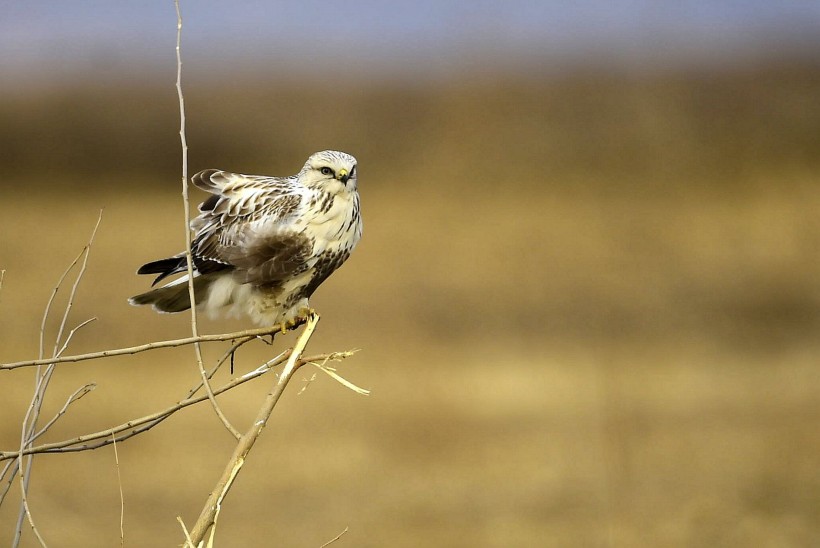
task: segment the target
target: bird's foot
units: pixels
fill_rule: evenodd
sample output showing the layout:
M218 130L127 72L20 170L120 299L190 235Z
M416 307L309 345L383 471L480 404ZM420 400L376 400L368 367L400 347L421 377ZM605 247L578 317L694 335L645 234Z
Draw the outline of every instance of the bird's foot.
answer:
M284 334L293 329L299 324L296 319L291 319L281 322L279 325L280 333Z
M310 317L317 314L314 308L308 307L304 307L299 309L295 317L284 321L279 324L280 332L284 334L307 322Z
M311 316L317 315L316 310L311 307L304 307L300 308L297 314L297 317L300 323L306 323Z

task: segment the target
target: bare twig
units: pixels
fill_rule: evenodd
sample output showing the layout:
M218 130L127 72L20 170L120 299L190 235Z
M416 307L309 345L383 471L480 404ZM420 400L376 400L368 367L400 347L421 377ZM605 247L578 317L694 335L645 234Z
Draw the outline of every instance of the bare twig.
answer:
M188 406L207 400L205 395L193 397L188 397L165 409L140 418L131 420L118 426L101 431L58 442L54 442L25 449L22 455L41 453L70 452L87 450L110 444L111 433L118 434L132 429L135 431L118 437L116 441L122 441L154 426L174 413ZM223 393L260 376L282 363L291 356L291 351L286 351L252 371L234 379L215 390L216 396ZM305 363L324 360L328 355L317 355L298 360L299 367ZM15 459L19 457L19 451L0 452L0 460ZM103 440L95 445L81 445L99 440Z
M327 542L320 546L320 548L325 548L331 544L332 544L337 541L345 534L349 531L349 527L347 525L344 530L335 537Z
M316 361L307 362L316 367L347 388L361 395L369 395L371 391L361 388L344 378L336 372L336 369L327 365L327 361L339 361L352 355L359 350L352 350L345 352L336 352L329 355L320 362Z
M1 475L0 473L0 479L5 478L8 472L9 476L5 481L5 485L0 495L0 506L2 506L3 500L13 484L19 467L19 459L17 459L15 454L12 461L10 458L4 467Z
M188 531L181 517L177 515L177 519L183 531L186 540L182 548L196 548L191 539Z
M181 176L184 217L184 230L186 246L186 263L188 278L188 286L190 305L192 337L198 337L198 331L196 304L193 269L192 242L190 227L190 220L188 186L188 150L186 134L186 124L184 98L181 81L182 70L181 49L181 39L183 22L179 0L175 0L175 7L177 18L176 53L177 70L176 87L179 102L180 124L179 132L181 148L182 172ZM231 424L216 401L205 372L200 344L195 342L194 347L198 368L209 399L217 415L227 429L237 440L241 434Z
M70 342L74 335L78 330L94 321L98 320L95 316L84 321L71 330L64 343L58 352L55 353L55 356L60 356L67 348Z
M313 373L309 379L307 378L303 379L304 384L297 394L298 395L300 395L304 393L315 380L317 378L317 374Z
M222 357L218 360L216 368L217 370L229 357L231 362L230 370L230 374L233 375L234 371L234 359L236 351L250 339L244 338L238 341L234 339L231 340L231 346L223 353ZM264 339L260 337L256 337L264 342ZM210 373L209 376L210 379Z
M37 429L37 424L47 389L55 369L55 364L48 364L43 371L39 365L36 374L36 383L31 402L24 417L21 430L20 451L18 471L20 476L21 503L12 547L18 546L22 535L23 520L27 519L38 540L45 545L34 523L27 500L27 494L34 457L30 456L23 463L23 450L30 445ZM40 359L44 353L44 335L46 323L55 297L67 275L77 263L79 259L83 257L82 265L72 286L55 341L52 357L58 357L60 343L76 293L87 267L91 247L102 218L101 210L88 242L81 252L61 277L54 289L45 309L40 331Z
M220 479L211 493L191 532L191 539L195 545L199 543L215 523L216 517L222 502L246 458L262 431L288 383L298 369L304 362L299 359L312 335L319 320L319 316L314 313L308 316L307 323L276 382L266 397L256 417L248 431L242 436L236 446Z
M84 247L69 265L63 273L54 287L46 305L41 323L39 335L39 357L42 362L45 355L45 330L47 321L50 314L51 307L55 298L65 279L72 270L87 251L87 247ZM51 362L45 361L41 364L46 365Z
M188 151L186 135L186 124L184 98L181 81L182 69L181 51L182 19L179 0L175 0L175 5L177 20L176 53L177 71L176 86L179 104L180 122L179 132L182 156L182 192L184 212L186 252L186 262L188 278L188 287L190 303L191 325L192 337L198 337L197 315L194 282L192 253L191 249L192 243L190 224L189 199L188 192ZM216 414L230 434L238 440L241 436L239 432L230 422L217 402L210 385L204 367L201 349L199 342L193 343L198 368L211 404Z
M243 379L249 375L254 375L259 372L264 372L273 367L285 361L290 352L289 348L247 374L242 376ZM232 354L225 353L211 370L207 372L207 378L210 380L216 372ZM187 393L186 398L190 398L204 386L201 380ZM248 338L232 345L231 350L234 351L254 338Z
M83 386L71 394L61 409L50 421L40 429L40 431L33 435L29 441L29 445L32 443L50 428L67 410L70 405L81 398L97 386L92 383ZM0 507L19 470L19 460L17 460L18 453L9 458L14 458L14 461L9 460L0 475L0 481L11 470L7 483L0 495Z
M19 475L20 477L19 482L21 486L21 510L18 516L18 520L15 531L15 536L13 540L12 546L16 548L19 544L22 536L23 519L27 519L30 526L34 534L41 546L45 548L47 546L38 529L34 521L28 504L27 495L28 480L29 476L27 471L31 470L24 465L21 462L18 466Z
M274 335L281 332L281 327L267 327L224 334L214 334L148 343L132 347L94 352L85 354L55 358L48 358L15 362L0 365L0 370L11 369L52 364L77 362L89 360L105 358L113 356L129 355L157 349L183 346L201 342L211 342L233 340L241 340L240 345L264 335Z
M69 314L73 306L77 290L85 272L86 271L91 248L98 229L102 219L103 210L100 210L97 221L93 229L88 242L84 250L84 255L80 270L71 289L69 296L55 341L53 352L54 357L59 356L58 348L66 326ZM82 326L81 324L77 329Z
M65 414L69 406L96 388L96 383L90 383L81 387L71 394L61 409L57 412L53 418L40 429L40 431L33 435L29 441L30 444L47 431L59 418Z
M195 297L191 248L190 220L188 190L188 151L185 126L185 114L184 97L181 84L182 65L181 56L181 37L183 21L182 19L179 0L175 0L175 6L177 18L176 53L177 70L176 79L176 88L178 97L180 118L180 127L179 132L182 156L182 192L184 207L186 257L188 276L188 285L192 314L192 329L196 337L197 324L196 324Z
M124 495L123 491L117 447L116 438L112 431L111 436L114 452L116 469L117 473L118 487L120 499L120 519L119 523L120 531L120 545L124 547Z
M116 427L70 439L29 448L23 451L23 455L42 453L51 453L74 452L92 450L112 443L110 437L112 432L117 434L130 430L132 431L118 437L117 441L121 442L152 428L169 417L176 412L189 406L205 401L208 397L204 396L191 397L190 396L165 409L137 419L133 419ZM256 369L240 377L236 378L215 390L215 394L219 395L238 386L263 375L271 369L285 361L290 354L289 349ZM333 357L338 358L347 355L347 353L320 354L298 360L298 366L310 363L317 363ZM0 451L0 461L19 458L19 451ZM189 395L195 393L202 384L189 391ZM0 475L0 479L4 477L6 471ZM0 503L4 494L0 493Z

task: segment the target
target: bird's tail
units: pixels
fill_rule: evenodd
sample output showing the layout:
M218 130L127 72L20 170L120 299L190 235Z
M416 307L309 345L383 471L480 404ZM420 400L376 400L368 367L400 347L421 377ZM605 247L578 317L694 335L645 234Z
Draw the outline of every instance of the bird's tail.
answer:
M152 305L154 309L160 312L169 313L181 312L190 308L190 301L187 275L162 287L129 298L129 304L136 306L145 305ZM200 305L207 297L209 288L216 277L213 273L194 277L194 294L196 302Z
M187 260L184 253L175 256L147 263L138 269L137 274L160 274L152 283L152 286L169 276L187 270Z

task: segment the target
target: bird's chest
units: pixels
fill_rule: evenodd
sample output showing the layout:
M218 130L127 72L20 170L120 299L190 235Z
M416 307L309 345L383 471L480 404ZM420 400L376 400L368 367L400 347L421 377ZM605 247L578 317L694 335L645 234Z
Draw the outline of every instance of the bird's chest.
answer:
M306 212L299 221L300 228L314 241L313 255L318 255L328 251L335 251L341 248L351 248L357 242L357 223L355 218L358 214L355 197L352 193L347 195L324 193L318 193L309 200Z

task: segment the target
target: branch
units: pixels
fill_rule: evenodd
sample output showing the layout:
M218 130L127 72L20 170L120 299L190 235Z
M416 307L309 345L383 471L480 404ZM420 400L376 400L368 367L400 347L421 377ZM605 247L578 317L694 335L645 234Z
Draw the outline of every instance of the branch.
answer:
M88 242L84 249L85 254L80 269L70 292L69 296L55 341L53 352L54 357L59 356L60 352L58 350L67 322L69 314L73 306L77 290L85 272L86 271L91 248L98 229L102 219L103 210L100 210L97 221L93 229ZM81 324L78 329L85 324Z
M69 406L96 388L96 383L88 383L78 389L70 395L63 406L48 423L41 428L40 431L33 435L29 441L30 444L43 434L62 416L66 413Z
M319 547L320 548L325 548L330 545L337 541L345 534L349 531L349 526L346 526L344 530L336 536Z
M102 431L84 435L67 440L45 444L23 450L23 455L39 453L72 452L94 449L111 443L112 436L129 430L133 431L118 437L116 441L122 441L151 428L181 409L209 399L205 394L197 397L188 397L165 409ZM232 380L216 390L214 394L218 395L224 392L260 376L286 360L289 354L283 353L253 371ZM0 461L20 456L18 451L0 452ZM96 444L82 445L97 440L103 440Z
M2 473L0 473L0 481L7 476L5 475L9 472L9 476L4 487L0 492L0 505L1 507L6 495L9 491L14 482L19 465L19 460L15 459L9 459L3 469Z
M120 518L119 522L120 536L120 546L124 546L124 496L121 477L120 466L118 455L116 440L112 432L112 441L114 452L119 494L120 498Z
M183 545L183 548L196 548L191 539L188 531L181 517L177 516L177 520L182 528L186 541Z
M88 247L83 247L83 248L65 270L54 287L45 307L39 333L39 358L42 360L45 354L45 331L47 322L53 302L63 282L68 275L86 251ZM51 362L47 361L39 365L46 365Z
M0 365L1 370L61 363L78 362L115 356L135 354L156 349L184 346L201 342L212 342L241 339L251 340L261 336L272 335L282 332L281 327L268 327L223 334L202 335L172 340L154 342L136 346L118 349L100 351L79 355L14 362ZM301 319L294 328L304 323Z
M55 353L56 356L60 356L67 348L70 342L74 335L78 330L94 321L98 320L95 316L84 321L71 330L60 350Z
M180 118L180 127L179 132L182 156L182 192L184 212L186 254L186 263L188 278L188 288L190 307L192 337L198 337L198 330L193 268L193 263L191 247L192 243L190 224L189 199L188 192L188 151L186 135L186 124L184 98L181 82L182 70L181 50L182 18L179 0L175 0L175 6L177 18L176 53L177 70L176 87L178 97ZM201 349L199 342L193 342L198 368L211 404L216 414L226 428L236 440L242 436L227 418L215 398L205 373Z
M337 373L335 368L327 365L328 361L338 361L351 356L359 350L352 350L345 352L335 352L328 355L321 362L317 361L307 361L307 363L316 367L341 384L347 388L361 395L369 395L370 391L362 388L347 380Z
M75 452L90 450L111 444L113 435L132 430L116 438L116 442L121 442L152 428L175 413L187 407L207 400L207 396L203 395L195 397L190 396L164 409L137 419L133 419L112 428L80 436L71 439L41 445L24 449L23 455L43 453L52 453ZM292 355L292 351L285 351L254 370L230 381L214 391L215 395L219 395L240 385L257 378L284 362ZM331 353L298 358L296 368L309 363L322 362L329 359L335 360L349 356L352 353ZM0 462L4 460L17 459L20 455L19 451L0 451ZM195 393L202 384L191 390L189 394Z
M308 318L306 325L276 383L266 397L257 415L250 428L239 440L219 480L209 496L201 513L190 533L194 546L198 546L205 536L208 530L215 526L222 502L230 489L246 458L262 431L288 383L298 369L305 361L299 359L312 335L319 320L319 316L313 312Z
M27 492L29 486L33 461L31 456L23 463L23 450L32 443L37 431L37 425L47 389L55 369L55 364L49 364L43 372L39 366L35 375L37 380L31 402L24 417L21 428L19 460L17 468L20 478L21 503L12 546L18 546L22 536L23 520L27 519L38 541L45 547L45 543L34 522L27 500ZM87 244L63 274L54 289L45 309L41 324L39 345L40 359L44 354L44 338L45 328L54 299L67 275L77 263L79 259L83 257L82 265L72 286L60 325L56 336L52 357L58 357L62 350L58 350L77 290L86 270L92 244L102 219L101 209L98 218ZM49 429L44 427L41 433Z

